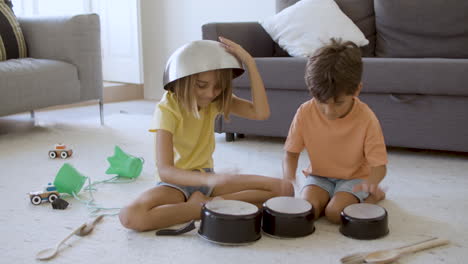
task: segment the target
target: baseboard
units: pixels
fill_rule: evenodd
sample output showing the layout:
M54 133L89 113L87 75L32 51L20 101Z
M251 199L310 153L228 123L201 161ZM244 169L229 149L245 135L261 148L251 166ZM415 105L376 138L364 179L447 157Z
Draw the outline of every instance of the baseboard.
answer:
M132 84L122 83L104 82L103 87L103 99L104 103L118 102L125 101L136 100L140 100L144 99L144 95L143 84ZM97 100L91 100L70 104L53 106L36 110L34 111L45 111L61 109L92 105L97 104Z
M114 82L104 82L103 91L103 97L104 103L116 102L132 100L139 100L144 99L144 91L143 84L116 83Z
M46 108L36 109L33 111L37 112L46 111L63 109L77 107L87 106L92 105L96 105L98 104L98 100L90 100L86 101L63 105L59 105L47 107Z

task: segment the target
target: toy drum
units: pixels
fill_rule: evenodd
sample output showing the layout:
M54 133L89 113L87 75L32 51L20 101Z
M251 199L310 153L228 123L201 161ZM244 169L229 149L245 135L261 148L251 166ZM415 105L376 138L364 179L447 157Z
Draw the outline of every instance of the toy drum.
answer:
M306 236L311 234L315 231L314 220L314 210L311 204L306 200L290 197L277 197L267 200L264 204L263 213L262 230L267 234L271 236L283 238L293 238Z
M341 222L340 232L345 236L357 239L376 239L387 235L389 231L388 226L388 215L386 210L382 207L377 205L364 203L360 203L358 204L353 204L346 207L341 213Z
M261 211L254 205L246 202L231 200L215 200L207 203L203 206L201 214L201 222L198 233L201 237L211 242L226 245L233 245L246 244L254 242L261 238Z

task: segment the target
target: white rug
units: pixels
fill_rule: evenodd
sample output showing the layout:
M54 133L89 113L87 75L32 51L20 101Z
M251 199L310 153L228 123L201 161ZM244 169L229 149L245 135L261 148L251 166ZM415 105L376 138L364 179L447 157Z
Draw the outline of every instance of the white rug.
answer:
M353 252L387 248L414 242L434 236L451 239L452 245L423 252L401 259L399 263L466 263L468 244L468 201L466 197L468 186L468 159L467 155L405 150L390 150L388 175L384 182L389 188L387 199L381 203L389 212L390 234L382 239L367 241L352 240L340 234L337 226L330 224L324 219L317 220L315 233L307 237L298 239L276 239L265 236L253 245L233 247L219 246L206 242L196 235L196 231L177 237L156 237L153 232L138 233L124 229L116 217L106 217L88 237L72 237L61 250L52 263L277 263L338 263L340 257ZM143 157L146 161L141 176L133 183L99 185L94 195L97 203L105 207L121 207L155 183L152 135L146 131L150 115L114 114L106 118L106 126L101 127L95 118L87 120L77 119L64 123L41 119L36 126L20 132L0 135L0 191L3 197L0 209L0 251L3 263L35 263L35 255L39 250L53 246L75 228L88 219L90 210L73 198L66 198L70 205L66 210L53 210L48 202L37 207L31 204L26 193L40 189L53 179L64 162L70 162L78 171L94 180L102 180L111 177L104 173L109 166L106 158L113 155L113 149L116 144L131 155ZM280 177L283 139L249 137L230 143L224 142L224 135L216 135L215 167L217 171L236 169L243 173L252 173ZM47 155L48 150L58 141L73 147L74 156L67 160L50 160ZM306 158L303 154L300 161L300 167L306 166Z

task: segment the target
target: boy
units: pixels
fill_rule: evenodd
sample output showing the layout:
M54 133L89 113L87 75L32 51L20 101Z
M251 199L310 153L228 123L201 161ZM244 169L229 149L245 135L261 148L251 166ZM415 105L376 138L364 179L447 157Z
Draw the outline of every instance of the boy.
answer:
M354 43L331 39L331 43L321 48L308 60L305 73L305 82L313 98L300 106L292 122L284 148L286 152L283 162L283 178L294 182L296 178L296 171L300 152L306 147L311 165L307 169L302 171L306 177L301 193L302 197L313 205L317 219L323 212L328 220L337 224L341 222L340 213L346 206L361 202L375 203L383 199L385 195L378 185L386 175L387 154L383 136L378 120L375 115L366 104L360 101L357 97L362 88L361 78L362 74L362 60L360 50Z

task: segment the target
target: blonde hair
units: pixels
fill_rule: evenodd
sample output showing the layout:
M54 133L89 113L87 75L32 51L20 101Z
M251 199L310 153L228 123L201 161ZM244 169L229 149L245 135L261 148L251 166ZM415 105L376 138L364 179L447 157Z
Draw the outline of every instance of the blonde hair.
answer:
M174 93L177 100L180 105L187 111L193 114L198 118L200 117L199 115L197 102L194 93L194 89L198 74L194 74L179 79L167 85L168 90ZM221 93L214 100L218 108L223 115L226 120L229 120L230 109L230 105L232 97L232 82L233 74L231 69L220 69L215 71L217 84L221 89Z

